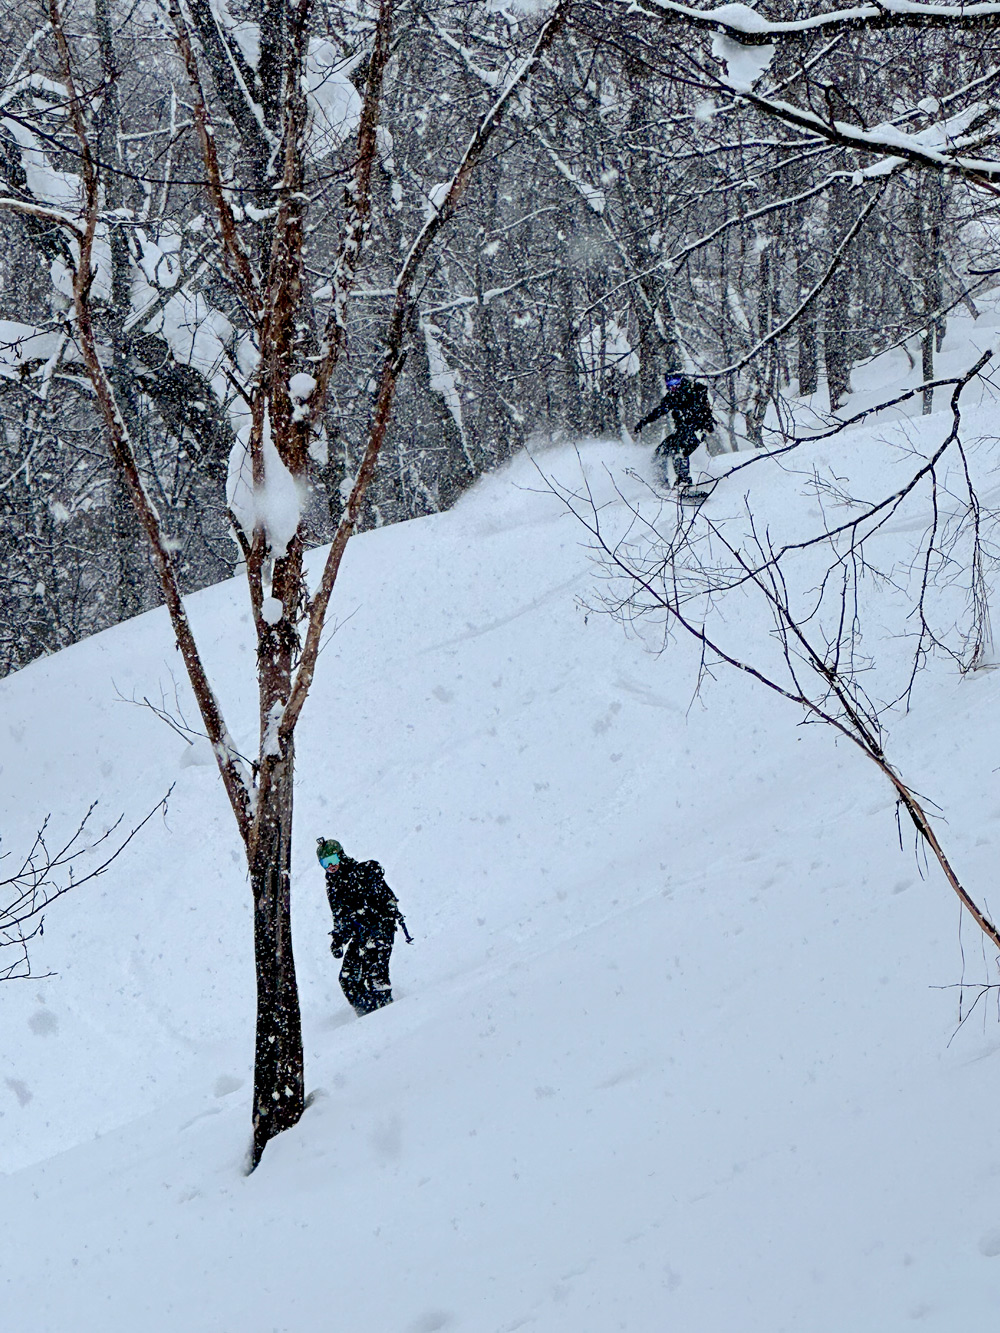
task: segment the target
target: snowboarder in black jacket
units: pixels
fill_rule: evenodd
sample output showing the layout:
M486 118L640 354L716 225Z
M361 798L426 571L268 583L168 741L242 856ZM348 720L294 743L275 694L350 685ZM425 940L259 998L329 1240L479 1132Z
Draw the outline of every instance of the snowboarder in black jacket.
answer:
M334 957L344 959L339 978L344 995L360 1017L392 1002L389 964L397 922L406 930L395 896L385 881L382 867L374 860L360 862L346 855L341 844L336 839L317 839L317 856L326 876L326 888L333 919L331 947Z
M664 418L669 414L673 428L672 433L664 435L655 452L663 471L664 479L669 486L668 461L672 466L677 485L681 489L690 487L691 481L689 458L701 442L703 437L714 429L715 423L706 386L683 375L675 374L666 378L664 395L659 404L636 424L634 433L639 434L644 427Z

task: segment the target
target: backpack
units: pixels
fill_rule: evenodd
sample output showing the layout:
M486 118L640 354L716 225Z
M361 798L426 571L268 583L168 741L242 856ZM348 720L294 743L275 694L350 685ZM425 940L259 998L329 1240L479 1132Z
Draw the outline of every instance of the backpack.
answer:
M362 884L365 901L383 919L395 919L398 901L386 882L381 864L374 860L370 860L360 864L359 876Z
M668 387L660 403L636 423L634 429L637 434L646 426L664 417L671 413L675 433L687 434L691 432L708 433L714 429L716 423L712 412L708 390L704 383L683 377L675 377L676 382L668 379Z
M700 432L708 432L715 428L715 420L711 408L707 386L703 382L684 379L676 389L669 391L664 400L664 405L672 414L676 430L694 430Z

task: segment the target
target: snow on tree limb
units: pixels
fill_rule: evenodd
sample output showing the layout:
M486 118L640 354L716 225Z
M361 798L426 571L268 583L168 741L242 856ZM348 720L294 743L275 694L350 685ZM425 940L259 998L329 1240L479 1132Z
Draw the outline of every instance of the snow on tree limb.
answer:
M883 156L882 160L854 173L855 180L890 174L903 162L935 169L952 171L988 188L1000 178L1000 161L968 157L962 154L963 149L981 145L987 136L972 130L996 130L997 112L984 103L977 103L942 122L937 122L916 133L909 134L888 123L869 130L841 121L828 121L810 110L749 91L743 94L744 99L763 113L802 129L809 130L832 144Z
M573 0L561 0L540 28L532 49L511 73L502 92L475 130L434 212L427 219L411 245L394 284L395 298L386 333L386 348L366 450L328 554L317 590L312 600L306 636L288 703L279 727L282 740L292 735L312 683L325 617L347 543L356 529L365 492L372 478L390 416L397 380L405 359L404 332L414 298L412 289L419 268L442 226L451 218L480 158L515 93L529 79L565 24Z
M674 0L612 0L619 8L662 18L682 20L692 25L726 33L734 40L746 45L766 45L777 39L799 37L839 30L918 28L948 28L976 29L996 26L1000 20L1000 5L992 0L979 4L955 5L915 3L911 0L882 0L878 3L828 11L793 20L769 20L747 5L740 3L724 4L709 10L687 5Z
M78 240L83 235L83 229L76 218L65 211L31 201L8 196L0 196L0 209L55 224L65 229Z

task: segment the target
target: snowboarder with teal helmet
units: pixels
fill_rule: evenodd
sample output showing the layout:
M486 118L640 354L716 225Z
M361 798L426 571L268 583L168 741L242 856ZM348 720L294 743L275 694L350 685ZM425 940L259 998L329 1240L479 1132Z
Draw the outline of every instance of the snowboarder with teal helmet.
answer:
M671 479L669 474L671 466L680 496L704 498L703 493L692 489L689 458L705 437L713 431L715 422L706 385L676 372L666 377L664 395L659 404L637 423L634 429L637 435L648 425L669 417L672 427L671 433L663 433L655 454L665 483L670 487Z
M411 941L394 895L386 883L382 867L374 860L360 862L346 855L340 841L320 837L317 841L317 857L325 873L327 895L333 918L330 949L335 957L344 959L339 978L344 995L360 1017L392 1002L389 965L397 921L401 926L407 941Z

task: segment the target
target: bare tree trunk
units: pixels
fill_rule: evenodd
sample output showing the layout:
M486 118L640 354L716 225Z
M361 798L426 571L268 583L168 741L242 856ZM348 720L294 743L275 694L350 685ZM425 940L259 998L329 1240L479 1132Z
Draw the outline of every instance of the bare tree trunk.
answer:
M934 380L934 351L935 329L932 324L925 330L922 340L921 370L923 382ZM934 393L933 389L925 389L922 395L922 415L932 414Z
M824 312L823 346L830 410L836 411L851 391L851 374L854 342L851 326L850 292L851 278L848 260L845 256L841 261L827 289ZM839 185L831 189L828 206L828 230L831 252L840 244L848 230L847 214L848 208L843 188Z
M561 415L571 434L577 436L583 433L585 416L584 397L581 385L581 370L579 352L579 338L574 322L575 299L573 262L570 243L573 220L572 211L562 207L556 216L560 224L559 233L563 239L562 264L557 279L560 296L558 316L559 330L559 353L563 381Z
M120 218L108 227L108 241L111 254L111 296L107 312L112 351L110 378L130 435L139 442L141 419L131 353L131 341L125 330L125 318L131 306L131 263L126 232ZM98 160L115 168L104 172L103 186L107 208L118 214L125 203L125 164L120 150L122 122L118 85L120 74L114 44L108 0L95 0L95 22L98 36L104 89L96 124ZM128 619L143 610L143 588L148 579L148 564L143 547L143 536L125 484L117 474L113 477L110 507L117 576L116 600L118 620Z
M804 313L797 323L797 369L798 393L803 396L813 395L818 387L818 361L817 306L813 302ZM806 242L804 218L800 218L799 239L796 262L798 301L802 302L815 283L815 276L811 262L811 248Z
M260 797L264 807L257 812L257 838L250 854L250 876L254 907L254 935L257 1005L254 1079L252 1167L256 1167L270 1138L297 1123L304 1109L304 1066L300 1011L291 936L290 899L290 870L293 799L294 751L290 740L283 758L274 767L269 785Z
M143 537L127 487L117 473L112 476L110 505L112 541L114 545L115 575L116 623L139 614L143 609L142 586L144 582L142 566L147 565Z
M936 317L944 299L940 263L941 229L943 192L940 180L936 179L926 185L927 198L920 196L917 203L918 225L918 260L922 265L921 284L923 295L924 315L928 322L922 338L922 376L925 383L934 378L935 349L939 346L940 325L944 322ZM922 411L924 415L932 414L934 390L924 390L922 401Z

